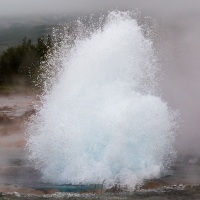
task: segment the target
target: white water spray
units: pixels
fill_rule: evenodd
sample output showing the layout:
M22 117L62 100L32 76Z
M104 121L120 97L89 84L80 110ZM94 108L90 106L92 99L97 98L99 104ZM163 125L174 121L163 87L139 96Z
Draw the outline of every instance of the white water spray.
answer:
M43 104L38 113L28 125L27 147L30 153L29 157L34 163L36 168L40 170L46 181L58 184L68 183L79 184L102 183L105 179L108 186L118 183L132 187L143 182L143 180L158 177L168 169L175 155L172 145L174 140L175 117L161 97L155 96L157 64L153 49L151 40L144 37L141 27L137 23L128 13L111 12L106 19L104 26L95 31L88 37L76 40L75 45L66 58L60 50L58 54L61 61L62 71L57 80L43 98ZM64 52L69 47L64 47Z

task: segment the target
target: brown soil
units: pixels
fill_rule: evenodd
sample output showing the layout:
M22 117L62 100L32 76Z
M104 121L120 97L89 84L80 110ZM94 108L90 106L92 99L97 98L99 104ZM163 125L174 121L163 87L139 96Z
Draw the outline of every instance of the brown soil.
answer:
M161 180L152 180L147 182L140 188L143 189L157 189L162 187L168 185L167 183Z

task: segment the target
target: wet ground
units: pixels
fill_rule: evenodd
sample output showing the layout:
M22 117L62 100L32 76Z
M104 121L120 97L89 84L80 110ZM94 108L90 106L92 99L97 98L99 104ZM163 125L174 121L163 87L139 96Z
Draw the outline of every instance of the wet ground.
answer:
M77 194L67 193L59 193L58 188L49 187L50 185L42 182L40 173L33 168L26 158L26 153L24 149L26 143L25 139L25 133L24 131L26 122L36 112L34 106L40 103L36 94L24 93L14 94L0 94L0 200L7 199L53 199L57 198L66 199L142 199L200 199L200 158L187 155L179 155L177 161L172 168L173 169L173 173L160 179L147 181L143 186L138 187L136 191L133 193L123 191L119 188L114 188L109 191L98 189L91 190L89 192L94 194L80 194L85 191ZM44 190L45 187L49 189Z
M158 190L152 190L138 191L130 193L125 192L119 193L107 193L99 195L100 194L94 194L90 193L86 194L74 193L58 193L38 195L26 194L21 194L17 192L4 194L6 193L0 193L0 200L18 200L25 199L23 200L29 199L33 200L54 199L61 199L80 200L93 199L104 200L102 199L111 200L121 200L119 199L128 200L138 200L142 199L149 200L191 200L189 199L199 200L200 198L200 186L187 186L184 188L178 188L180 187L172 188L165 188Z
M13 187L15 188L20 186L21 187L30 183L40 181L39 175L31 166L27 161L26 157L26 153L24 149L26 143L25 138L25 125L27 121L31 116L35 114L35 110L34 106L39 103L37 96L28 93L12 94L7 93L3 94L0 94L0 191L13 191Z

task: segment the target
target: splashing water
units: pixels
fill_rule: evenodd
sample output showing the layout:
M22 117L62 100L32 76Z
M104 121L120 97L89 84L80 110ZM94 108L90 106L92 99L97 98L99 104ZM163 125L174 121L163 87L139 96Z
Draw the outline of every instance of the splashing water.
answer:
M151 40L145 37L141 28L128 12L111 12L105 20L103 27L98 28L87 37L77 37L74 46L67 55L63 53L68 47L66 43L58 54L62 67L62 71L51 88L43 97L43 104L37 114L28 125L27 147L29 151L29 158L33 161L36 168L40 170L43 175L44 180L58 184L68 183L77 184L102 183L105 179L108 186L117 183L134 188L136 184L140 184L143 180L158 177L169 169L171 162L175 156L175 152L172 146L174 139L174 129L176 125L174 112L170 110L165 102L155 94L157 84L156 79L157 65Z

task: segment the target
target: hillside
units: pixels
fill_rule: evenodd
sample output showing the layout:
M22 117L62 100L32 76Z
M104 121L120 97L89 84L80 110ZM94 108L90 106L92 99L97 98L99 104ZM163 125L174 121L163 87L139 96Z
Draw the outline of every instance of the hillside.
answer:
M53 16L39 16L41 17L31 16L27 17L27 16L19 17L9 17L11 18L5 17L0 17L0 53L7 48L10 47L18 45L22 42L22 39L26 36L27 38L31 38L31 39L34 44L37 40L37 38L43 36L41 35L46 35L51 34L53 27L55 27L59 24L63 24L68 22L67 21L72 19L74 17L72 16L65 17Z

